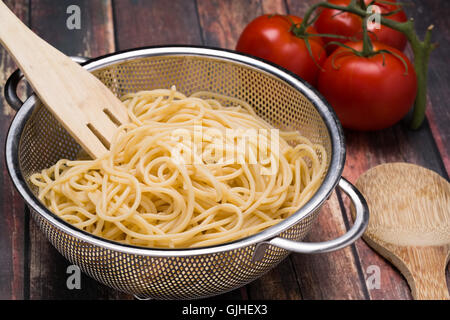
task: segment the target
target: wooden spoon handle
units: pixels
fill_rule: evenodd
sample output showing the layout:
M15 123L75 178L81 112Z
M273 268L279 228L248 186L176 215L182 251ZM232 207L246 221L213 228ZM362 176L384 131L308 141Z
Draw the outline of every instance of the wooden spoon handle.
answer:
M403 270L403 273L407 279L412 291L413 299L422 300L450 300L450 296L447 287L445 271L448 258L448 248L444 246L440 247L405 247L402 256L407 256L408 258L404 260L409 270Z

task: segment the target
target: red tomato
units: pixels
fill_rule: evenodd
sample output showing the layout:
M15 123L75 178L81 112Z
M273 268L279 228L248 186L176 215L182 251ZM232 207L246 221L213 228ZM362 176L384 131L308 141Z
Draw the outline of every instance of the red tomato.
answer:
M311 48L312 54L316 62L315 63L308 51L304 40L295 36L290 30L292 23L298 24L302 22L301 18L291 15L287 16L277 15L264 15L257 18L248 24L242 33L238 41L236 48L237 51L255 56L272 62L285 68L314 85L316 84L319 69L317 65L321 65L326 60L326 54L324 49L322 40L318 37L310 37L309 41ZM318 33L311 27L307 29L307 33Z
M374 50L380 50L385 49L395 53L403 58L407 65L407 74L405 66L400 59L389 53L380 54L367 58L358 56L345 48L339 48L326 60L320 73L318 81L318 89L329 102L336 112L343 126L350 129L366 131L383 129L391 126L403 118L413 105L416 96L417 86L416 74L412 64L404 54L396 49L374 41ZM359 51L362 49L362 42L348 42L347 45Z
M362 18L353 14L330 9L323 8L317 20L314 25L316 29L319 33L335 34L350 37L354 37L358 39L362 39ZM384 43L401 51L405 49L407 38L400 32L383 25L376 29L371 23L368 30L371 39L378 42ZM394 11L399 8L397 5L378 2L374 3L381 9L381 13L386 13ZM391 16L385 17L401 23L407 21L406 13L402 10ZM351 0L327 0L334 5L347 6ZM343 39L323 37L323 41L327 44L331 41L337 41L343 43L348 42L348 39ZM337 45L331 45L326 47L328 54L337 49ZM365 0L367 6L372 0ZM392 3L396 0L390 0Z

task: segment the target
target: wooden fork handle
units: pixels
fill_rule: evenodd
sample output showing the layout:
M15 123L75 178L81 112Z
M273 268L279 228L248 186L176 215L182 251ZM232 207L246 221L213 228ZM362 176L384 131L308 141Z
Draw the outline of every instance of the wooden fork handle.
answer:
M45 50L52 50L52 53L57 54L61 53L49 45L34 33L18 18L14 14L4 3L4 2L0 0L0 42L8 51L18 65L27 76L27 72L32 72L34 65L36 69L40 69L42 66L32 64L37 61L41 63L40 56L39 49L45 46Z
M17 18L1 0L0 2L0 42L8 51L15 61L42 102L63 126L92 157L97 158L102 156L111 142L117 128L106 111L116 119L118 123L128 123L128 112L119 99L95 77L65 55L39 37Z

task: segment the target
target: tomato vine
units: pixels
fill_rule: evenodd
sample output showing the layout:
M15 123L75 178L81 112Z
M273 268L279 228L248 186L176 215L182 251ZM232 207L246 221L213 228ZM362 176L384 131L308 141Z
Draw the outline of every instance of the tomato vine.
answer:
M386 14L381 14L380 19L381 24L405 34L411 46L414 56L414 66L416 73L418 86L417 91L412 118L410 124L411 129L418 129L424 121L427 98L427 88L428 66L430 55L433 50L437 48L438 44L432 42L431 37L434 26L430 25L427 29L423 41L419 38L415 30L415 23L413 17L405 22L399 22L386 18L394 13L393 12ZM348 6L337 5L327 2L320 2L311 6L307 11L301 24L294 26L292 32L296 35L303 38L308 42L308 37L307 28L314 23L315 18L311 18L318 8L327 8L351 13L359 16L363 18L363 24L367 24L367 19L373 14L366 9L371 5L376 4L376 2L394 4L393 2L378 0L374 0L367 4L362 0L351 0ZM367 39L367 28L363 28L366 32L364 43L369 46L371 41ZM363 54L372 54L369 47L363 48ZM329 35L314 34L314 36L331 36ZM332 37L339 37L334 35Z

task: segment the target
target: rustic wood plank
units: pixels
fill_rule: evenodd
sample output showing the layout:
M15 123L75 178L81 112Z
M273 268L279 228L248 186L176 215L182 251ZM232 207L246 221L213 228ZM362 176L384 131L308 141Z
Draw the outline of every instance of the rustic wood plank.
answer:
M287 9L286 2L283 0L261 0L261 5L263 13L268 14L285 14L288 12Z
M428 91L429 101L426 114L437 146L448 176L450 174L450 130L449 126L450 118L450 113L447 105L450 98L450 92L448 89L448 83L450 83L450 72L442 72L448 69L448 59L450 52L450 21L448 17L450 14L450 2L445 0L436 0L432 1L418 0L414 0L412 5L405 6L404 8L408 16L415 18L415 25L420 37L423 37L426 30L429 25L434 25L433 40L439 43L439 48L432 53L429 64L428 87Z
M360 272L351 248L347 248L336 253L313 256L293 254L276 268L261 278L248 285L250 299L300 299L301 297L309 299L336 299L343 298L364 299L364 286L361 282ZM216 1L198 0L198 7L200 20L206 45L222 47L230 49L234 49L237 40L244 27L253 19L262 14L273 13L285 14L287 9L284 1ZM319 220L307 240L312 241L319 241L324 240L331 235L337 236L344 233L346 229L341 211L335 197L334 206L324 208L320 215ZM306 9L308 5L303 2L297 2ZM334 261L341 261L335 264Z
M197 0L199 22L194 1L176 1L170 13L163 1L113 1L113 11L109 1L46 1L32 2L32 26L38 33L67 54L78 54L92 56L115 51L111 16L115 13L118 48L125 49L138 46L176 43L205 44L233 49L237 39L244 26L253 18L262 13L283 13L287 11L301 16L309 5L319 0L298 1L287 0L287 8L283 0L239 1ZM248 286L217 297L223 299L300 299L346 299L350 298L395 299L410 299L409 289L400 274L386 261L360 240L352 247L330 254L309 256L293 254L278 267ZM444 1L430 1L416 0L416 7L406 8L408 14L420 16L416 21L418 28L423 29L432 21L437 25L435 35L442 46L433 54L430 66L430 105L426 114L429 120L420 131L412 132L407 130L404 123L382 132L366 134L347 132L348 158L344 175L354 182L359 175L369 168L379 163L395 161L406 161L420 164L432 169L448 178L449 167L448 124L449 114L444 104L448 95L447 84L449 75L445 73L448 50L448 4ZM28 289L25 285L27 266L22 255L27 252L27 241L23 241L23 227L28 225L23 215L23 205L8 179L4 179L1 208L6 217L11 213L10 219L0 229L0 298L20 298L29 296L34 299L47 298L128 298L110 290L85 276L82 279L82 291L70 291L64 286L67 278L66 269L69 263L51 247L34 225L30 225L30 260L31 283ZM344 232L347 227L339 208L340 193L337 198L333 197L320 215L317 223L306 240L317 241L328 239ZM65 28L66 9L69 4L78 4L82 9L82 29L70 31ZM381 268L381 289L366 291L364 280L364 272L371 264ZM0 87L15 67L0 48ZM0 134L3 140L12 114L4 101L0 99L2 109ZM28 1L6 1L25 21L28 14ZM345 218L350 219L348 211Z
M110 1L57 1L46 0L44 1L32 1L31 6L31 27L37 34L68 55L96 56L115 51L113 34L112 7ZM102 285L83 274L81 280L81 289L68 290L66 283L68 277L67 268L71 265L51 245L33 222L30 226L30 283L29 294L30 299L96 299L133 298ZM66 21L69 16L66 12L67 8L74 3L81 8L81 29L69 30L66 25Z
M405 9L408 15L416 17L416 25L418 30L422 30L421 37L429 24L435 25L435 29L433 38L439 43L439 48L432 53L431 59L429 64L428 93L428 99L427 116L429 125L447 173L447 180L450 175L450 113L447 105L450 98L450 92L448 89L448 83L450 83L450 76L449 72L441 72L448 69L448 58L450 54L450 21L448 18L450 15L450 2L445 0L433 1L415 0L415 7L406 7ZM447 265L447 283L450 288L450 265ZM427 14L420 14L425 11Z
M428 123L416 132L408 130L406 123L402 122L390 129L373 133L362 133L346 131L347 143L347 163L343 174L355 183L358 176L371 167L381 163L397 161L405 161L420 164L436 171L442 175L446 176L446 171L442 164L442 160L435 146L435 141L432 137ZM377 254L362 241L357 241L356 250L364 271L371 265L380 266L382 280L380 289L370 290L369 294L372 299L410 299L411 297L408 286L401 275L385 260ZM288 0L288 5L290 12L302 16L306 4ZM443 112L439 110L443 123L448 123L448 117L443 116ZM416 15L424 16L428 9L422 8ZM438 135L444 142L447 136L440 131ZM441 146L440 150L445 160L445 152ZM435 85L430 82L430 90L434 90ZM440 88L439 93L447 89ZM344 201L348 206L348 200Z
M199 45L203 44L199 21L198 20L197 10L195 1L176 0L171 2L170 10L167 10L167 1L122 1L114 1L114 6L115 28L117 37L116 40L117 46L120 50L142 46L156 45L183 44ZM246 299L247 293L245 287L234 290L213 298L213 299L234 300Z
M143 46L158 45L183 44L200 45L203 43L197 13L195 1L187 1L179 0L171 2L171 9L167 10L167 1L129 1L121 0L113 2L114 11L117 49L122 50ZM234 300L241 299L245 299L247 295L245 288L241 288L212 298L213 299Z
M285 13L286 9L283 1L219 1L198 0L197 4L202 33L205 45L224 48L233 49L239 36L246 24L259 15L266 13ZM300 291L295 278L295 272L292 266L292 263L289 258L285 260L276 268L264 275L259 279L247 285L248 299L301 299Z
M369 168L382 163L401 161L415 163L433 170L448 180L449 167L448 148L448 139L450 132L448 125L450 115L446 109L445 98L448 93L447 87L443 84L446 80L441 78L449 75L442 73L443 63L450 52L448 44L449 35L448 30L448 21L442 18L449 9L449 4L439 0L429 2L415 1L404 7L409 17L414 17L416 22L416 29L422 38L428 25L435 23L435 41L445 44L434 52L430 60L429 69L427 117L422 127L416 131L409 130L405 119L399 124L390 129L377 133L364 134L360 133L348 133L348 145L355 148L354 152L347 150L353 156L346 162L350 169L343 172L355 182L357 177ZM382 290L373 290L372 299L396 299L411 298L410 290L403 276L388 262L382 258L373 254L372 250L365 243L358 251L364 266L373 265L381 266L382 274ZM412 49L408 46L405 53L413 60ZM450 266L447 266L447 282L450 287ZM385 271L392 266L393 271ZM432 4L436 7L431 7L427 4ZM390 281L393 285L387 285Z
M205 45L230 49L234 49L238 38L245 26L252 20L258 16L264 14L286 14L287 10L284 0L257 0L243 1L237 0L229 1L213 0L215 1L205 0L197 0L198 11Z
M364 283L364 277L355 258L352 246L332 253L311 255L307 254L293 254L273 270L259 279L248 285L250 299L286 299L291 300L306 299L310 300L325 299L366 299L367 295ZM313 242L323 241L335 238L346 232L347 228L342 217L341 209L335 192L321 211L314 226L304 241Z
M212 0L197 0L198 13L205 45L230 49L234 49L238 38L245 26L252 20L263 13L261 3L261 1L257 0L244 1L236 0L228 1Z
M357 299L359 300L368 298L367 290L365 285L364 276L354 251L354 245L334 252L322 254L291 254L302 293L304 299L324 299L328 300ZM336 193L334 193L324 206L319 215L316 223L304 241L315 242L324 241L336 238L345 233L347 229Z
M167 1L121 0L119 1L114 1L114 10L117 48L121 50L138 47L157 45L182 44L200 45L202 42L201 35L196 12L195 1L177 0L170 1L170 5Z
M0 178L1 189L0 196L0 208L3 222L0 226L0 299L23 299L25 295L24 279L26 279L25 271L27 263L25 256L26 247L25 240L26 230L28 218L24 213L24 204L14 187L8 175L5 163L1 160L0 165L2 174ZM4 146L8 128L14 114L13 110L9 106L1 93L0 102L0 137L1 145ZM0 46L0 88L3 88L7 79L16 68L12 59L4 49ZM28 19L29 1L26 0L16 1L9 0L4 3L19 17L28 25Z
M362 268L354 245L335 252L318 255L301 255L295 254L291 255L295 268L296 272L299 276L299 281L304 299L365 299L369 298ZM344 233L348 228L342 215L342 209L335 194L334 193L322 210L314 227L304 241L323 241L328 239L335 238ZM302 17L308 8L320 0L296 1L292 1L286 0L287 10L290 14ZM359 239L357 243L362 242Z
M409 130L406 123L402 122L392 128L378 132L366 133L346 132L348 157L347 158L347 164L343 174L354 183L360 175L370 168L382 163L395 162L406 162L418 164L433 170L446 178L446 172L442 165L439 154L433 142L433 138L427 121L420 130L414 131ZM378 290L371 290L370 293L372 299L410 299L411 297L408 285L405 280L395 268L386 260L382 258L363 242L357 243L357 251L364 269L371 265L375 265L380 267L382 279L381 288Z
M347 166L344 173L351 181L355 182L358 176L370 168L379 164L389 162L404 161L419 164L434 170L441 174L445 174L439 162L439 157L436 151L432 146L432 139L431 134L427 125L419 131L409 131L404 123L382 132L362 134L347 133L348 149L348 153L352 155L347 161ZM381 290L371 290L371 296L375 299L401 299L410 298L410 292L405 280L394 267L380 256L373 254L373 250L364 243L360 243L358 247L358 252L364 269L371 265L376 265L380 267L382 279Z
M302 299L302 294L292 262L289 256L277 266L261 277L247 285L248 294L250 300L298 300Z
M33 1L31 4L31 28L42 38L68 55L94 57L115 51L113 19L113 14L110 0L93 1L76 1L64 0L56 2L49 0L42 1ZM67 26L67 21L70 15L66 13L67 8L72 5L77 5L81 11L81 29L68 30Z

